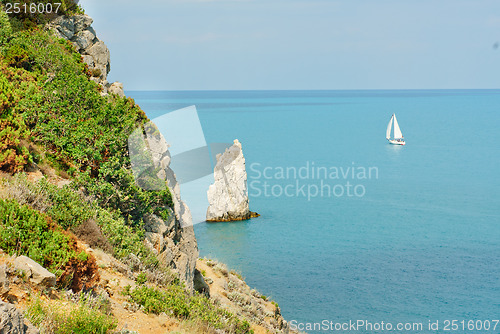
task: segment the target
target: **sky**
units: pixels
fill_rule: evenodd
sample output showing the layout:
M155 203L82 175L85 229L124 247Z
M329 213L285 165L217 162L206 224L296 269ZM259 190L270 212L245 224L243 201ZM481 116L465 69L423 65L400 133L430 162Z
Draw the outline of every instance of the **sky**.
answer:
M108 80L123 82L126 90L264 90L347 89L483 89L500 88L500 32L500 1L496 0L236 0L83 0L79 2L92 18L98 37L106 43L111 52L111 70Z

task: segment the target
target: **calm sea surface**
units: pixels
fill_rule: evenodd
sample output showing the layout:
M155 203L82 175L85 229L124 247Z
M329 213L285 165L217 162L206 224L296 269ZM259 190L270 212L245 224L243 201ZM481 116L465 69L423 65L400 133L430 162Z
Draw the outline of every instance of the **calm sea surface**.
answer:
M299 323L328 321L341 322L364 320L374 323L422 322L423 330L410 333L439 332L428 330L428 322L439 320L441 334L445 320L491 320L500 318L500 90L412 90L408 91L274 91L128 92L151 118L187 106L196 105L207 143L231 142L237 137L242 143L247 166L251 210L259 212L261 217L246 222L197 224L195 230L201 255L218 259L241 272L248 284L278 302L285 318ZM389 145L385 139L385 129L392 113L396 114L407 143L405 147ZM476 333L481 331L460 330L453 333ZM362 327L358 333L375 332ZM488 333L500 333L499 325Z

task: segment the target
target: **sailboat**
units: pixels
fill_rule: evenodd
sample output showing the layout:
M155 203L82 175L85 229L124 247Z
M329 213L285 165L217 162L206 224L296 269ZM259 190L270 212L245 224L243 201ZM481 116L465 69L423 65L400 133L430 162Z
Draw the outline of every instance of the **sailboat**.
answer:
M388 124L386 134L386 138L389 142L390 143L396 145L405 145L404 137L403 136L400 128L398 124L397 119L395 114L393 114ZM392 125L394 122L394 135L393 139L391 139L391 135Z

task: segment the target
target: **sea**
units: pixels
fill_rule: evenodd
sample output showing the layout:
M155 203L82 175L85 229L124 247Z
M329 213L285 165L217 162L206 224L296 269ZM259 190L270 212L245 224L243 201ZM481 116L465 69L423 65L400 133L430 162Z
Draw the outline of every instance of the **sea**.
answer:
M219 260L241 273L249 285L279 304L282 314L292 327L311 333L335 332L344 333L500 333L500 150L500 90L338 90L334 91L143 91L127 92L152 119L189 106L195 106L207 145L211 143L231 143L237 138L242 144L247 167L250 209L259 213L260 217L246 221L227 223L209 223L198 221L194 225L200 256ZM405 146L390 145L385 138L388 122L394 112L406 142ZM199 201L187 202L193 212L204 213L207 207ZM203 198L207 189L197 189Z

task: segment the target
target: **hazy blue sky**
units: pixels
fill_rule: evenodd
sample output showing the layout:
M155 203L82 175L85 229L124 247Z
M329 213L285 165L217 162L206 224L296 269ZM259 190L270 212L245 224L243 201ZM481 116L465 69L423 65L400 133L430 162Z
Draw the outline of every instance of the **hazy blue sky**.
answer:
M94 26L99 36L111 50L111 66L110 81L123 81L126 90L270 89L347 89L500 88L500 50L493 47L500 39L500 0L341 0L141 0L82 0L82 4L88 14L94 18Z

